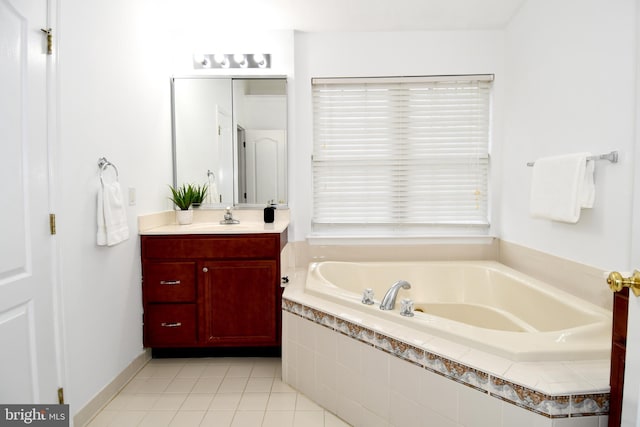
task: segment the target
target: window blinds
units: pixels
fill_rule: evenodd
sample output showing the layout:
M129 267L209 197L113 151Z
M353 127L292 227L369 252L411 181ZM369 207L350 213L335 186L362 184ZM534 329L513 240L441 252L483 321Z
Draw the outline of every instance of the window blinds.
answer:
M314 224L399 224L488 226L488 197L490 102L491 75L413 78L317 79L312 80L314 121L313 178Z

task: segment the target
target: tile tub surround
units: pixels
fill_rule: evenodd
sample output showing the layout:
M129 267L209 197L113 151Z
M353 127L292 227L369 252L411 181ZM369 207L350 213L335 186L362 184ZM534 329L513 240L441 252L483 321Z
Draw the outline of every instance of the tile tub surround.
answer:
M283 377L285 381L354 425L376 425L399 424L402 420L418 426L425 415L443 418L441 425L470 425L464 419L480 420L475 425L511 426L516 424L526 426L597 426L606 424L609 394L608 380L609 360L575 362L514 362L439 338L412 332L386 321L303 293L306 269L299 269L292 277L283 297ZM380 360L384 370L366 368L371 360ZM428 392L432 387L450 391L449 395ZM357 356L342 354L347 348L357 349ZM426 396L443 401L432 407ZM405 390L415 391L407 396Z

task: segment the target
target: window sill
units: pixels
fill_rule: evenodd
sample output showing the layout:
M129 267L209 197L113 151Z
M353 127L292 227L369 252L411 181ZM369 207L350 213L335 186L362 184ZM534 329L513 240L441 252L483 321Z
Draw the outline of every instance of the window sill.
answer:
M307 236L307 241L309 245L425 245L448 244L472 244L476 245L481 244L488 245L492 244L497 237L486 235L464 235L450 236L444 235L404 236L376 235L367 236L355 235L333 235L312 233Z

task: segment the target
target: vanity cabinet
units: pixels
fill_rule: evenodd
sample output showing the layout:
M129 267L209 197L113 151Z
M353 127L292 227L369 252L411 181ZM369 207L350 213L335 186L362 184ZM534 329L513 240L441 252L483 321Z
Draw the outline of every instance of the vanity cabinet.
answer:
M144 319L144 345L151 348L222 347L275 347L281 344L281 314L280 253L287 241L286 230L282 233L214 235L141 235Z

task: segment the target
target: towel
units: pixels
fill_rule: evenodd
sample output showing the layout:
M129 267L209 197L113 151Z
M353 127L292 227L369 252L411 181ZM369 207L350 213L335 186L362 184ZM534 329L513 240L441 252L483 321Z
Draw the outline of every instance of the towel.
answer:
M577 223L580 217L581 209L593 207L595 198L594 173L594 160L587 160L591 153L577 153L573 154L537 159L533 167L530 200L530 212L533 217L550 219L556 221L571 223Z
M102 246L112 246L128 239L129 235L125 208L119 183L117 181L110 183L102 182L98 191L97 204L97 223L98 227L97 234L97 245Z

